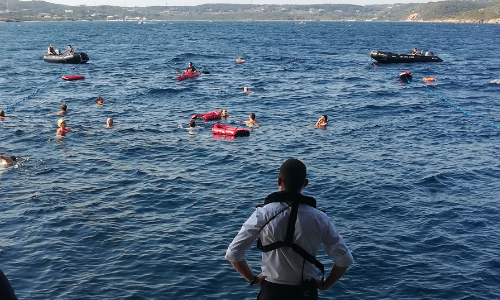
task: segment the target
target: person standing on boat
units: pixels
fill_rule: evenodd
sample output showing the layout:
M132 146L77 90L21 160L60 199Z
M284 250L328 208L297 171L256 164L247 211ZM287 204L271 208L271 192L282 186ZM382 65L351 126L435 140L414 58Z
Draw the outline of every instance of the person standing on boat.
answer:
M192 73L196 72L196 70L192 63L193 62L189 62L188 67L186 70L186 72L194 72Z
M68 44L68 48L61 54L66 54L64 53L69 52L69 54L74 54L74 50L70 44Z
M47 50L49 56L50 55L56 55L56 51L54 49L52 44L50 44Z
M413 49L412 55L421 55L423 51L424 50L418 51L416 47Z
M281 191L270 194L266 198L264 204L258 206L256 210L244 224L228 248L225 257L242 277L252 286L261 286L257 300L300 300L305 299L318 300L318 290L327 290L335 284L345 273L354 260L344 241L327 215L316 208L316 200L312 197L305 196L300 193L308 184L306 177L306 166L298 159L288 159L281 165L277 182ZM246 251L251 248L257 238L257 246L262 252L261 268L263 272L256 277L244 257ZM325 281L317 279L317 267L324 273L324 266L315 258L321 245L328 256L334 258L334 264Z

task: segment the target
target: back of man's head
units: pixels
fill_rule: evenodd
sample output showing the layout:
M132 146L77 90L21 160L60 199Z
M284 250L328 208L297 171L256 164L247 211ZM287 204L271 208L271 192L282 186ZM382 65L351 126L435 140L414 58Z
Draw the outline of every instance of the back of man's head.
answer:
M304 163L297 159L288 159L281 165L279 177L283 182L286 191L299 192L304 185L304 182L306 178L306 167Z

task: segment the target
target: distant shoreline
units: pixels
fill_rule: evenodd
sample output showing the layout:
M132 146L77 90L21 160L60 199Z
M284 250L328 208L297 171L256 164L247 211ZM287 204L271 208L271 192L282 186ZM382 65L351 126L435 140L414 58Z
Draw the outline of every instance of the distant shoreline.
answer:
M336 20L277 20L148 20L144 22L205 22L209 23L216 22L238 22L242 23L257 22L271 22L294 23L333 23L337 22L350 23L440 23L463 24L500 24L500 20L496 19L491 20L480 21L472 20L430 20L408 21L407 20L401 21L395 21L385 20L381 21L377 20ZM78 22L109 22L118 23L122 22L133 23L137 23L137 20L46 20L10 21L0 20L0 23L55 23ZM143 24L147 25L148 23Z

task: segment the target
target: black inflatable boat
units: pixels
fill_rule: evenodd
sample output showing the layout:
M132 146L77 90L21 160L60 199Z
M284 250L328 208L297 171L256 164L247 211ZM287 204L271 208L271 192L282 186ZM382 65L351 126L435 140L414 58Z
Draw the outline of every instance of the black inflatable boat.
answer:
M58 55L46 55L43 57L44 61L51 63L61 63L76 64L80 64L85 63L89 61L89 56L85 53L72 53L74 54Z
M426 52L425 55L398 54L394 53L378 51L379 50L373 50L370 54L371 58L375 60L380 63L403 63L426 62L442 62L443 60L436 56L434 56L432 52Z

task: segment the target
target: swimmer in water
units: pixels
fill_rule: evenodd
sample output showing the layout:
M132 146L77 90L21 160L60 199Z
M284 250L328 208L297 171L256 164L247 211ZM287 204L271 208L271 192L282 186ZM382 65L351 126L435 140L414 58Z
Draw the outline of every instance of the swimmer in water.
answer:
M17 160L15 156L4 156L0 155L0 167L2 168L6 168L10 166L14 165Z
M56 132L57 135L63 136L67 135L65 134L70 131L70 129L66 127L66 120L63 118L62 118L58 120L58 125L59 129Z
M322 115L318 120L315 125L317 127L326 127L328 124L328 119L327 115Z
M247 126L255 126L259 124L260 122L255 120L255 115L256 114L252 113L249 116L249 120L243 122L245 122Z
M100 96L98 96L96 102L97 105L103 105L103 103L104 99Z
M66 104L62 104L61 107L61 111L60 111L57 113L58 115L67 114L67 106Z
M191 128L195 128L196 126L195 119L194 121L193 119L189 121L189 127Z
M4 119L5 117L5 112L2 110L0 110L0 119Z
M226 119L231 117L231 116L227 114L227 111L224 107L221 111L221 117L223 120L227 120Z
M242 92L243 93L249 94L250 95L254 94L254 92L247 89L249 88L245 86Z
M113 119L111 118L107 118L107 124L103 126L109 128L113 127Z

